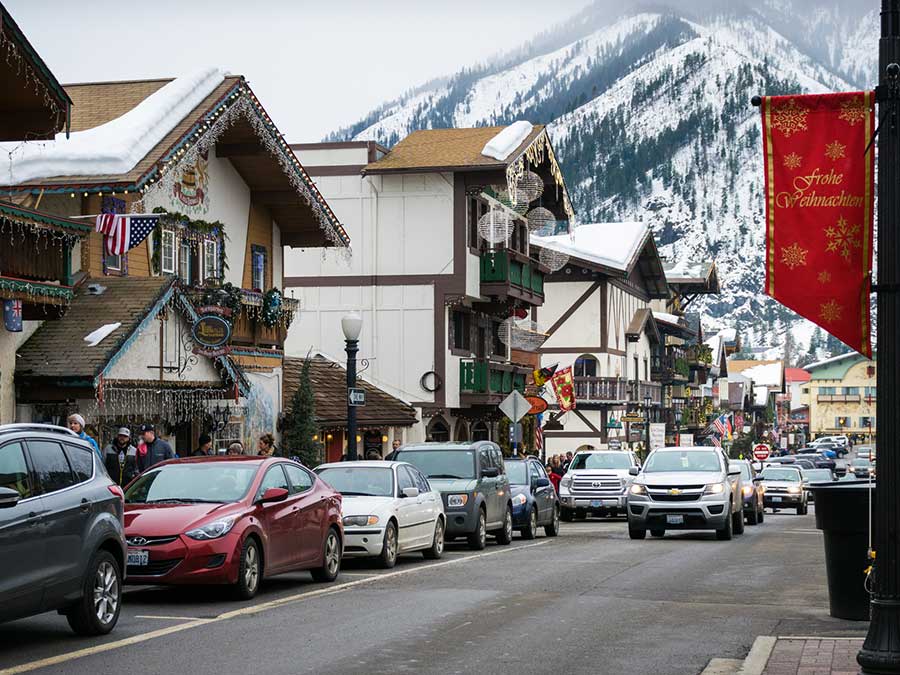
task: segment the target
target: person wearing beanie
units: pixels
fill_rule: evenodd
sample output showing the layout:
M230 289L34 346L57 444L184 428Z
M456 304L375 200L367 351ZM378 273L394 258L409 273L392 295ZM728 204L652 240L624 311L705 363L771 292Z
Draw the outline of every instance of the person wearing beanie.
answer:
M170 459L175 459L177 456L169 443L163 439L157 436L154 425L150 424L144 424L141 428L141 435L146 447L145 454L138 453L138 464L139 468L142 472L151 467L163 461Z
M67 421L68 428L72 431L77 434L79 438L88 442L91 446L101 463L104 463L104 456L95 440L84 431L85 423L84 417L76 412L68 416Z
M192 452L191 457L197 457L214 455L212 439L208 434L204 433L200 435L198 442L198 446L196 450Z
M114 440L106 446L104 451L105 465L109 476L121 486L125 486L140 473L137 458L137 449L131 442L131 432L129 428L123 427L118 430Z

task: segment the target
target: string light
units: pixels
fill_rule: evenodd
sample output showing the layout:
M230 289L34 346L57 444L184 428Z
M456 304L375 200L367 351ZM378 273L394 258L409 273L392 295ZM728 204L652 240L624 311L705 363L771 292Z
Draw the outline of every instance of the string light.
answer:
M16 74L24 78L24 87L33 86L35 94L42 97L44 106L51 110L55 117L54 129L61 127L66 111L65 107L51 94L51 90L41 76L32 66L29 59L25 58L15 43L6 36L6 27L0 24L0 49L5 49L7 65L16 65Z

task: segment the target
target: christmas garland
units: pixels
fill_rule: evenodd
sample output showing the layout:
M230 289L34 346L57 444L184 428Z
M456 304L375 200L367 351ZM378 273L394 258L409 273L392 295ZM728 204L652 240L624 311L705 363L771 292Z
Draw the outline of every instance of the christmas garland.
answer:
M273 328L278 324L282 317L283 309L283 300L281 292L277 287L273 287L264 294L261 315L261 320L266 327Z
M220 273L223 277L225 270L229 269L227 259L225 243L228 239L224 224L219 221L210 222L202 220L193 220L188 216L179 212L169 211L162 207L155 207L152 212L161 215L160 221L152 233L153 249L151 259L151 266L154 274L160 274L161 264L162 234L164 224L171 224L178 225L181 229L179 236L183 239L188 239L194 244L213 239L220 241L218 248Z

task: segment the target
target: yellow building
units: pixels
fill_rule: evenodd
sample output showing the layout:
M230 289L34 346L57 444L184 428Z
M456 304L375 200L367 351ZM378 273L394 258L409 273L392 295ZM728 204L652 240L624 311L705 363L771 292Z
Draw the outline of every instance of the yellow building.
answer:
M810 373L811 378L804 393L808 394L810 417L810 430L813 437L840 434L857 434L867 436L874 434L876 426L876 363L854 352L808 365L804 368Z

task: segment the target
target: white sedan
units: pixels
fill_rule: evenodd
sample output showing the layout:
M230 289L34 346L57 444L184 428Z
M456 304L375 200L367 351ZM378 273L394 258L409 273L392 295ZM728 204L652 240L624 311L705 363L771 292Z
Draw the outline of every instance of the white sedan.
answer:
M344 557L376 557L383 568L394 567L398 555L421 550L426 558L435 559L442 557L444 545L445 517L440 493L432 489L427 479L413 465L403 462L377 461L358 461L324 464L314 469L320 478L342 494L342 511L344 530Z

